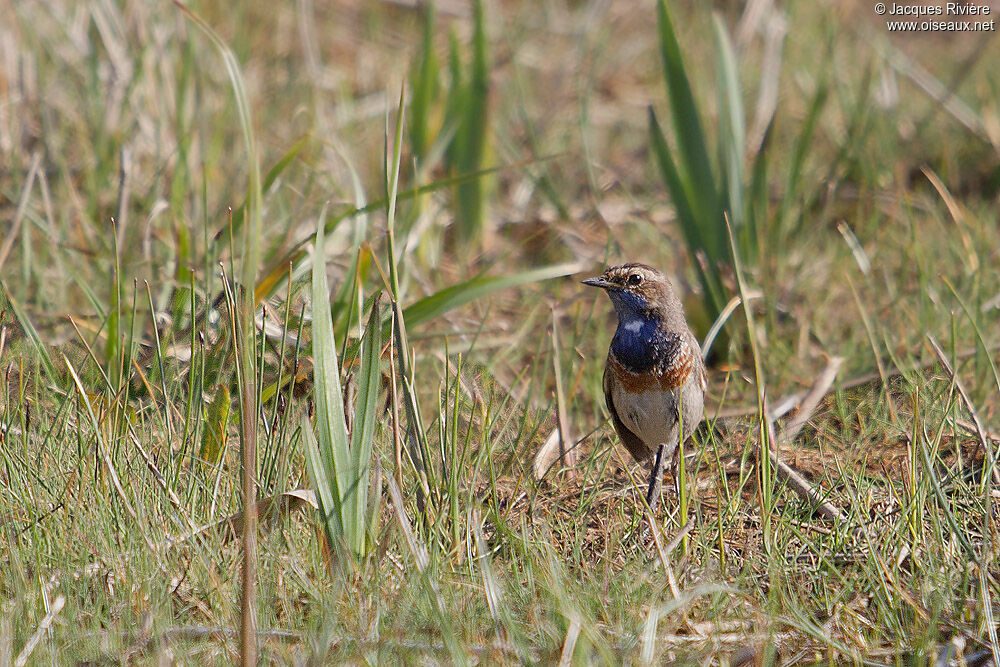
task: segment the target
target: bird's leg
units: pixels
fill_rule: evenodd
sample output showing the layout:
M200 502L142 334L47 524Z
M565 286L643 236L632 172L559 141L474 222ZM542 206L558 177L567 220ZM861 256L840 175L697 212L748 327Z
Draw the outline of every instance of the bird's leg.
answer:
M651 511L655 512L661 493L663 467L664 465L663 454L664 446L661 444L658 448L648 486L646 499Z

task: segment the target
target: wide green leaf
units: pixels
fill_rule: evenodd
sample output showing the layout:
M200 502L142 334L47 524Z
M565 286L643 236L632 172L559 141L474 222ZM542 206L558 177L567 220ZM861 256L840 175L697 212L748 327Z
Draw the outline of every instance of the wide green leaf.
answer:
M314 394L316 410L316 436L319 446L320 461L325 468L329 483L332 487L333 506L326 511L337 513L337 520L342 528L345 522L342 502L344 490L350 487L349 452L348 436L344 412L337 352L329 303L329 291L324 260L325 246L323 216L321 216L317 231L312 276L312 301L313 305L312 338L314 361Z
M380 364L382 341L379 312L379 301L377 297L372 306L362 350L357 399L355 405L355 415L350 447L351 451L352 487L345 488L345 518L348 541L355 553L364 553L367 520L369 468L371 460L376 420L381 408L378 398L378 391L382 381Z
M478 276L458 284L443 289L412 304L403 311L407 327L413 327L440 316L458 307L496 291L507 288L569 275L582 270L581 266L575 262L539 268L504 276ZM387 335L386 330L384 326L383 335Z
M718 229L704 226L692 210L690 197L674 162L660 126L652 108L649 108L649 123L653 152L669 192L690 254L695 258L700 251L704 252L708 242L706 237L718 232ZM723 288L714 264L707 268L700 262L694 262L712 319L722 311L725 301Z
M423 5L424 17L422 40L417 63L411 72L410 83L411 91L409 134L411 147L414 155L419 162L423 163L426 157L430 140L430 125L431 107L437 92L439 68L433 42L435 19L435 8L433 2L428 2Z
M301 427L303 447L306 460L306 466L316 493L319 506L325 534L331 545L336 544L337 537L343 534L343 526L339 509L339 498L337 491L335 476L332 476L324 463L324 456L320 451L320 447L307 416L303 414Z
M683 180L690 184L692 197L689 203L696 217L704 223L714 219L721 219L721 208L713 175L705 136L672 22L664 0L658 0L658 20L661 52L674 132L680 158L677 164ZM712 234L705 239L705 248L711 260L716 261L725 256L724 237Z

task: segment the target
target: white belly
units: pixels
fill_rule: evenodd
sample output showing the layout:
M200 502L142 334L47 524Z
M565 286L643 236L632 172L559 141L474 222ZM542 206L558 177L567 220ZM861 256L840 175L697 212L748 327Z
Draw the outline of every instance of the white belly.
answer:
M630 393L619 387L613 391L612 399L619 417L624 425L650 448L655 450L660 444L676 445L678 435L677 392L651 391L639 393Z

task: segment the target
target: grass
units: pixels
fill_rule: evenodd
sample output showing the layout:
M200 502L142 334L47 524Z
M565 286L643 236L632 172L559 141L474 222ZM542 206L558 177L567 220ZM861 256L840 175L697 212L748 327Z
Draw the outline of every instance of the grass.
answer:
M971 33L890 35L866 6L849 13L801 2L750 26L736 10L668 5L705 143L698 150L719 201L741 199L745 226L725 252L742 260L711 273L727 299L741 291L763 294L729 319L726 362L710 371L710 404L749 413L710 420L685 447L687 539L664 557L642 539L644 471L632 465L606 420L600 376L613 322L608 304L576 281L609 263L638 259L672 272L696 319L706 276L662 181L662 158L677 146L655 8L644 5L437 4L433 16L390 3L191 6L221 41L216 45L174 4L120 3L16 3L0 32L0 153L0 555L0 661L232 662L238 657L244 521L239 442L255 429L259 510L256 620L261 659L277 661L734 662L743 654L778 662L916 662L996 650L997 582L992 468L953 378L937 362L926 337L938 339L988 430L997 430L998 200L996 42ZM351 503L351 548L340 550L313 506L304 430L317 427L316 374L344 389L347 430L357 424L373 437L366 501ZM828 355L846 358L840 378L800 435L779 453L849 517L842 525L824 520L754 459L763 421L755 407L809 387ZM318 362L313 352L313 268L324 258L332 321ZM534 455L556 428L577 461L534 479ZM658 521L665 553L678 528L678 501L668 494ZM486 85L490 96L481 114L454 100ZM928 93L928 77L956 90L945 105ZM650 144L649 106L664 127L662 145ZM316 225L323 225L326 253L315 251Z

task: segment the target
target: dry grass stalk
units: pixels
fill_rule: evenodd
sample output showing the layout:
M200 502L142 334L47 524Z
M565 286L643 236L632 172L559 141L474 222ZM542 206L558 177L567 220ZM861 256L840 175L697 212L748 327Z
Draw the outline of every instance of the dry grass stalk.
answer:
M309 507L319 511L319 506L314 491L310 489L299 488L279 493L258 501L255 505L254 512L262 521L273 523L282 518ZM243 533L244 525L244 512L241 510L216 521L199 527L179 537L168 540L162 545L166 548L172 548L184 543L195 537L211 533L222 532L224 543Z
M14 661L15 667L22 667L26 665L30 656L47 632L64 607L66 600L63 595L59 595L53 602L48 612L41 620L36 630L28 640Z
M789 443L793 440L815 411L823 397L828 393L844 361L844 357L831 357L823 370L817 377L813 385L802 399L796 411L785 424L783 439Z
M880 380L884 383L908 373L926 371L939 363L935 360L927 362L895 367L881 374L877 371L867 372L844 381L838 386L843 390L854 389ZM730 419L751 416L757 413L757 407L748 405L742 406L724 407L719 405L712 408L706 405L706 414L712 414L714 419ZM773 419L778 419L800 403L811 390L793 393L776 402L769 413ZM956 359L963 359L976 354L978 348L969 348L956 353ZM986 351L991 353L1000 350L1000 341L986 347ZM991 436L993 440L999 436Z
M675 600L679 600L681 595L676 576L668 558L671 551L673 551L694 524L690 522L683 527L667 547L664 547L658 524L655 516L643 497L644 509L651 535L661 563L667 575L669 585Z
M773 418L767 417L767 426L770 431L770 441L774 443L776 449L790 445L796 436L815 411L820 401L828 392L844 360L842 357L832 357L824 369L817 377L813 385L804 395L794 415L790 418L780 439L775 436ZM768 456L779 477L788 484L790 488L807 501L815 505L817 513L831 520L844 521L845 517L837 507L823 499L822 495L799 473L779 458L776 450L768 450Z
M536 453L533 461L532 470L536 479L542 479L555 462L559 459L559 454L560 434L558 428L553 428L543 442Z
M975 408L964 385L953 369L945 353L933 336L928 334L927 339L931 346L934 353L945 372L954 383L961 399L971 417L985 454L989 459L991 471L994 482L1000 485L1000 471L996 466L996 461L992 447L991 438Z
M16 212L4 242L0 247L0 268L2 268L17 238L24 219L35 179L41 166L42 153L36 151L32 155L28 172Z

